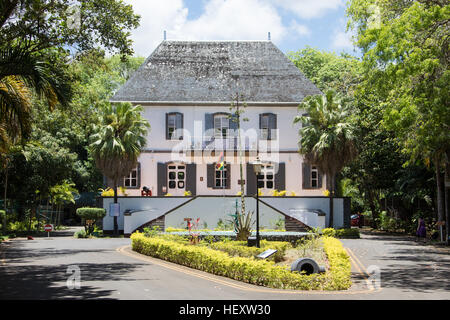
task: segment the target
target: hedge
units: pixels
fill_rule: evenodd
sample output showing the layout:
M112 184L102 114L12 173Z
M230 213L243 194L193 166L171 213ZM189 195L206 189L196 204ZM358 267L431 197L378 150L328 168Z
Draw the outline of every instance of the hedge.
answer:
M76 210L76 214L82 218L88 220L96 220L102 218L106 215L106 210L102 208L96 208L82 207L84 208L79 208Z
M339 240L333 238L323 237L324 248L329 258L330 266L328 273L306 275L291 271L281 266L275 266L273 261L259 260L253 258L239 257L233 257L223 251L217 250L204 246L184 244L159 237L148 237L138 232L131 235L132 249L137 252L207 272L252 284L281 289L308 290L342 290L347 289L351 286L350 273L350 262L347 254Z
M326 228L322 230L322 235L324 236L342 238L360 238L360 234L359 229L355 228L338 229L330 228Z
M268 249L274 249L278 251L269 258L276 262L282 261L286 250L292 247L289 242L269 241L265 240L261 240L260 243L261 248L253 247L248 247L246 241L237 241L215 242L208 245L213 249L223 251L228 253L229 255L233 256L248 257L246 258L254 257L258 255Z

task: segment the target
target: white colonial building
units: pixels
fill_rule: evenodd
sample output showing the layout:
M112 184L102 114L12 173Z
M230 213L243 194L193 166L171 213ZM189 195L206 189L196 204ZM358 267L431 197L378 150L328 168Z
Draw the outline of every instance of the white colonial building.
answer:
M138 166L122 182L129 197L140 197L144 188L151 190L152 197L172 196L173 207L181 204L184 199L176 200L188 191L194 196L235 196L241 189L241 182L245 187L245 195L250 196L256 195L257 185L265 196L271 196L274 190L286 191L286 195L295 196L289 201L298 200L277 213L305 207L300 200L304 197L320 197L326 213L327 202L323 195L325 188L325 178L314 165L306 164L298 151L299 125L293 125L294 117L302 112L297 106L307 96L321 93L271 41L163 41L130 78L114 95L110 102L128 102L144 106L144 116L152 126L147 138L147 146L139 158ZM148 205L137 204L137 199L133 209L160 212L140 220L159 219L173 209L167 204L162 211ZM262 172L256 177L252 164L257 156L264 164ZM241 109L240 136L235 114L236 108L230 109L231 104ZM217 169L216 164L224 159L224 170ZM240 173L240 154L243 160L243 180ZM134 227L124 233L133 232Z

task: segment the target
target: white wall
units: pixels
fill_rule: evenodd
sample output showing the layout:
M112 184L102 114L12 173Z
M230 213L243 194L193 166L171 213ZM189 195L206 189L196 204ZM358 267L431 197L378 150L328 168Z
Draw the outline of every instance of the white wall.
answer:
M191 197L176 197L118 198L121 205L121 213L118 220L119 230L123 230L126 234L130 233L140 226L182 204L188 202L179 208L167 214L165 218L165 227L185 228L186 224L184 218L200 219L200 229L206 227L214 230L220 218L225 221L232 218L228 215L235 213L236 199L240 211L240 197L222 197L199 197L190 201ZM328 225L329 217L329 199L324 197L309 198L297 197L260 197L263 202L287 214L298 209L322 210L326 214L326 218L314 215L304 217L303 222L310 226L322 228ZM260 203L260 228L275 229L277 221L284 216L263 203ZM340 228L344 226L344 202L342 198L335 198L334 203L334 228ZM106 197L103 201L103 206L107 211L107 215L103 220L103 230L113 230L113 217L109 217L109 205L114 199ZM256 218L256 200L252 197L246 197L246 211L254 211L253 222ZM143 211L124 217L123 212L128 209Z

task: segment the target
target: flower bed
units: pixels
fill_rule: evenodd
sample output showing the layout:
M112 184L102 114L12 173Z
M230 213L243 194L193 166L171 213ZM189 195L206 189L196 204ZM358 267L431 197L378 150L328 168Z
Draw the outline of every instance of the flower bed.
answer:
M324 248L329 260L330 267L327 273L307 275L291 272L284 267L274 265L274 261L259 260L252 257L245 257L233 256L226 252L231 246L239 246L239 244L223 245L220 251L205 245L190 245L181 241L157 236L153 237L147 237L141 233L134 233L131 237L133 250L140 253L169 261L214 274L257 285L265 286L273 288L303 290L342 290L347 289L351 286L350 273L350 262L347 254L339 240L333 238L323 237ZM246 248L251 251L255 250Z

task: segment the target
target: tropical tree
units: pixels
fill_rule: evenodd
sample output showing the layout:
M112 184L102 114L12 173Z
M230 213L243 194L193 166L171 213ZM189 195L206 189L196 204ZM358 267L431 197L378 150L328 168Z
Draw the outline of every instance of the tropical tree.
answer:
M445 162L445 155L450 151L450 116L448 83L450 79L449 66L449 34L450 8L448 1L430 0L404 1L390 0L351 0L346 11L349 17L348 26L356 32L355 43L361 50L363 55L362 60L366 76L363 87L375 89L382 99L381 103L384 109L384 125L394 131L398 142L406 153L410 155L413 162L420 160L428 164L433 164L436 176L437 218L444 221L444 197L442 173Z
M59 63L53 60L49 55L33 54L28 53L19 47L0 49L0 134L0 149L6 150L8 144L18 143L20 139L28 137L31 131L32 115L32 101L33 95L43 99L47 102L49 108L53 109L58 103L67 106L71 95L68 75L59 67Z
M107 102L99 103L98 109L102 110L101 121L100 125L94 125L93 133L90 138L91 142L89 148L97 166L101 170L103 174L113 182L114 196L114 203L117 203L117 191L119 180L129 173L136 165L139 156L146 143L146 137L150 126L147 120L140 115L143 110L142 106L133 106L129 103L111 104ZM117 234L117 218L115 215L114 220L114 233Z
M330 226L333 226L333 198L336 192L336 175L341 171L343 167L351 162L357 154L355 146L354 126L350 120L349 108L342 105L339 99L333 91L329 90L325 95L308 96L298 107L299 111L307 113L294 118L294 123L301 122L302 126L299 131L300 138L299 145L299 152L304 156L306 161L317 166L319 170L326 175L327 188L330 192Z

